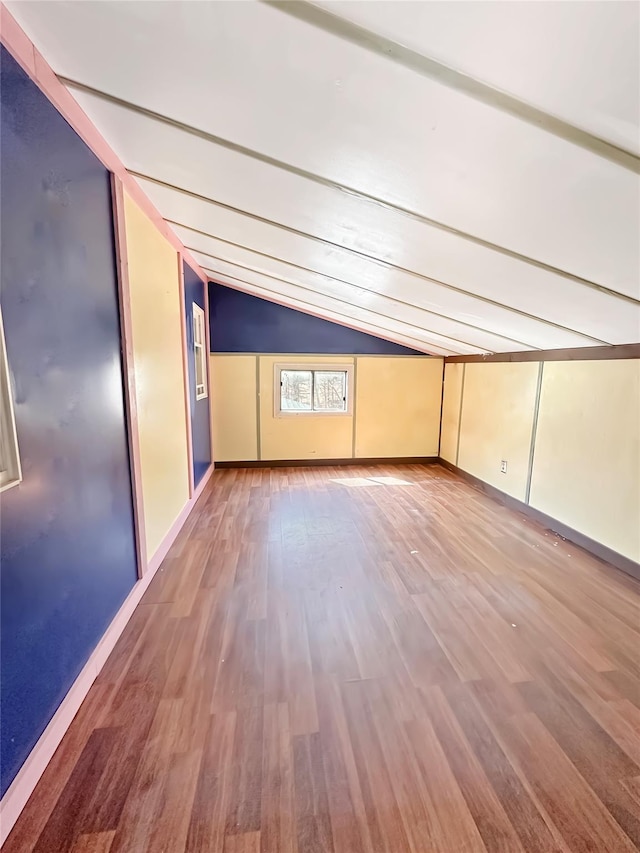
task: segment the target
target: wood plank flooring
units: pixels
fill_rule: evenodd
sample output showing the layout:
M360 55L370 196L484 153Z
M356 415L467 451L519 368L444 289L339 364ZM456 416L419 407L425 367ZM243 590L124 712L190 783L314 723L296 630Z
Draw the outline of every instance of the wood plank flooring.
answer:
M602 853L629 853L640 848L640 584L498 504L441 467L393 466L217 471L96 682L6 844L5 853L161 853Z

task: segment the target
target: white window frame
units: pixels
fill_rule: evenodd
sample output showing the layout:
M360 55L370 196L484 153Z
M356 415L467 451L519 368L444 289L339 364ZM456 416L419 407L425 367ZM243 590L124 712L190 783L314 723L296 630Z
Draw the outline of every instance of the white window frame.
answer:
M197 402L208 397L207 373L206 351L206 329L205 312L195 301L192 305L192 316L194 347L194 376L195 396ZM201 374L203 382L198 384L198 364L199 360L201 364Z
M0 492L19 484L22 480L22 475L15 420L13 398L10 379L1 309L0 310L0 469Z
M354 369L353 363L291 363L279 362L274 365L274 417L281 418L301 417L305 418L330 417L351 417L353 409ZM281 409L281 371L330 372L346 372L346 407L344 411L330 411ZM312 402L313 400L313 387L312 389Z

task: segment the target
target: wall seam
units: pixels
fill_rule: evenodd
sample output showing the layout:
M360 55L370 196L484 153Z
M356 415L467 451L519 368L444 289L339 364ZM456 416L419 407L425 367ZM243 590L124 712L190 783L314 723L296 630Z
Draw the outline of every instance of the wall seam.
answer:
M446 363L443 358L442 371L442 383L440 405L439 431L438 440L438 456L440 456L442 435L443 417L444 392L445 390L445 379Z
M539 364L532 426L527 478L524 502L529 505L535 450L539 412L542 384L543 378L544 362L541 361Z
M459 458L462 417L463 406L464 390L466 370L466 363L463 363L462 370L462 374L458 420L458 427L456 447L456 466L458 466Z
M260 368L260 354L255 355L256 361L256 431L256 442L257 459L259 462L262 458L261 445L261 404L260 383L261 379Z
M352 458L356 458L356 425L357 403L357 380L358 356L353 356L353 373L352 406L352 452L351 454Z

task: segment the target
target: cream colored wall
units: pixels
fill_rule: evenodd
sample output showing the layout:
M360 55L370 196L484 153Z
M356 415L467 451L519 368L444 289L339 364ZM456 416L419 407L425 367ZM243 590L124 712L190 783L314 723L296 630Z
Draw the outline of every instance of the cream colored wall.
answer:
M357 361L356 392L355 457L386 457L437 456L442 392L442 359L383 357L359 357Z
M257 357L253 355L239 356L212 355L210 359L211 373L211 393L210 398L213 439L216 461L252 461L258 459L257 410Z
M467 363L465 367L458 458L459 467L517 499L525 501L529 465L539 363L529 362L513 363ZM501 460L507 461L507 474L500 473Z
M467 363L461 383L460 363L446 365L441 457L455 463L454 439L457 435L456 403L462 386L462 415L458 467L520 500L527 501L527 481L530 473L529 504L552 518L627 557L640 563L640 360L610 360L543 362L537 421L532 449L532 428L535 418L538 362ZM508 474L499 474L500 459L508 460Z
M439 456L455 465L457 461L457 454L462 386L465 367L465 363L450 363L445 365L445 379L442 412L442 421Z
M346 458L352 456L353 416L306 415L298 417L274 417L274 365L279 363L306 364L353 364L353 358L344 356L331 357L325 356L259 356L260 389L260 432L261 458L266 460Z
M636 360L548 362L544 364L530 495L531 505L576 530L640 563L640 361Z
M215 355L211 356L212 376L212 421L214 425L214 447L217 461L247 461L259 458L266 460L351 458L355 455L363 457L437 456L442 380L442 359L418 357L258 355L260 378L259 419L260 423L259 448L256 433L256 355ZM295 364L354 364L355 384L354 416L324 416L276 417L274 411L274 364L287 363Z
M147 555L150 559L189 498L189 467L186 425L180 293L178 271L178 255L143 212L125 194L125 223L127 244L134 366L135 373L141 471Z

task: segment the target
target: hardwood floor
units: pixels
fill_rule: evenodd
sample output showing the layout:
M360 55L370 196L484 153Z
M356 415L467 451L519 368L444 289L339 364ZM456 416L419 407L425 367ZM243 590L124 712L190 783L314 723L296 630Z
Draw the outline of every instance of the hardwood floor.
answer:
M397 467L224 470L215 474L95 684L5 846L6 853L143 853L313 853L626 853L640 848L640 584L486 497L441 467Z

